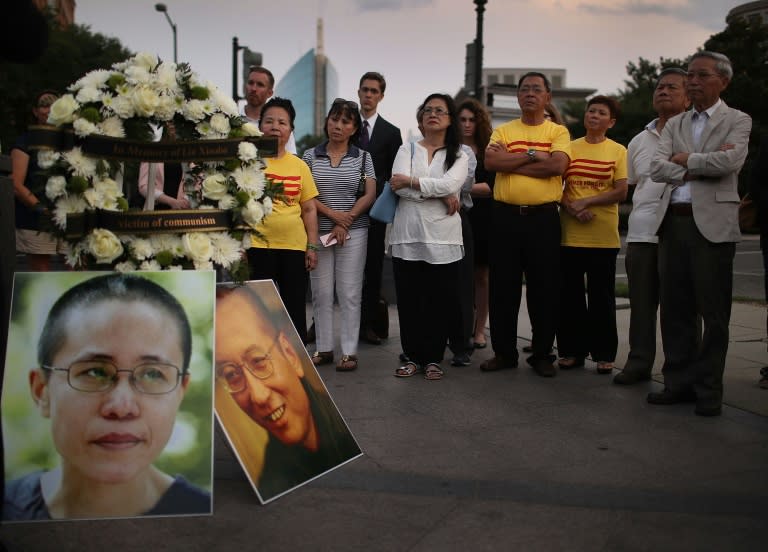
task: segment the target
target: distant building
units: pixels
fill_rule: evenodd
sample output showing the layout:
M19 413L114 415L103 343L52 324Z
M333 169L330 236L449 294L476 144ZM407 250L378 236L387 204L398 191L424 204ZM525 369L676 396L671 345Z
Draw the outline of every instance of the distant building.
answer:
M32 0L32 3L41 11L48 7L56 14L57 21L59 22L60 27L64 28L74 23L76 0Z
M761 0L742 4L731 9L726 17L726 22L729 23L734 19L741 18L745 19L751 22L758 21L764 24L768 24L768 0Z
M307 135L324 135L323 126L326 115L333 100L337 97L338 89L338 76L334 67L324 54L323 39L323 24L322 19L318 19L317 28L317 43L316 48L310 50L297 61L277 84L275 88L275 95L287 98L292 101L297 113L294 133L297 140Z

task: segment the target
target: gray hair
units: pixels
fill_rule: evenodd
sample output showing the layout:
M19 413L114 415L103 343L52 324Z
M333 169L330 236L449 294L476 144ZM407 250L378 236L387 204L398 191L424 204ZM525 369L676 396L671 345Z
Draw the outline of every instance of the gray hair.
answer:
M733 76L732 64L729 58L724 54L717 52L702 50L692 55L689 61L689 63L698 58L708 58L716 61L715 68L719 75L730 80Z

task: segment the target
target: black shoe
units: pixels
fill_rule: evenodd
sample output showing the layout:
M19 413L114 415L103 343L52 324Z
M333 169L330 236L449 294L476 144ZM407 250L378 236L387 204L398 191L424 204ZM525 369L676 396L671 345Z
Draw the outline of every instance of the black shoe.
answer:
M697 404L694 411L696 415L700 416L709 417L713 417L720 416L722 412L722 406L718 404L714 406L707 405Z
M625 385L632 385L641 382L650 380L652 376L648 373L644 373L625 369L614 376L613 381L614 384Z
M517 368L518 365L516 361L514 362L510 362L503 358L498 355L494 357L485 361L480 364L480 370L485 372L496 371L504 369L512 369Z
M536 359L532 358L528 358L528 362L537 374L543 377L553 377L556 375L557 371L554 365L551 360L544 358L540 358Z
M652 392L647 395L647 402L651 404L660 405L671 405L675 404L696 402L696 395L692 390L686 391L672 391L666 388L660 392Z
M522 348L523 353L524 352L527 353L531 353L533 352L533 348L532 345L527 345Z
M305 344L308 343L314 343L316 339L316 336L315 323L313 322L307 331Z
M461 354L454 355L454 356L451 362L451 366L467 366L471 365L471 359L469 355L465 353Z
M370 344L376 345L380 345L382 342L381 338L370 328L365 328L367 329L362 330L360 334L360 338L364 341Z

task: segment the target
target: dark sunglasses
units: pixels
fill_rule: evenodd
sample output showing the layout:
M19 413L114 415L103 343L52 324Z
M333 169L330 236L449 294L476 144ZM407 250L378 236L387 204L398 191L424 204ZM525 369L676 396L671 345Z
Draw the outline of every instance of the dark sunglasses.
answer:
M333 106L338 105L345 105L351 108L351 109L358 110L359 108L358 104L356 102L343 99L344 98L337 98L333 100L332 104Z

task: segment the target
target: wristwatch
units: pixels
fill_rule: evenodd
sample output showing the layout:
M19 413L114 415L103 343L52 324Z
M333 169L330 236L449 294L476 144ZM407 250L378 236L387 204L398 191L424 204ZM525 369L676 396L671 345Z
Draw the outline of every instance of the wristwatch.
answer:
M530 150L529 148L527 152L528 160L531 162L535 161L536 155L536 150L532 148Z

